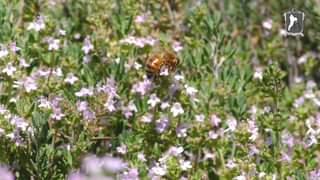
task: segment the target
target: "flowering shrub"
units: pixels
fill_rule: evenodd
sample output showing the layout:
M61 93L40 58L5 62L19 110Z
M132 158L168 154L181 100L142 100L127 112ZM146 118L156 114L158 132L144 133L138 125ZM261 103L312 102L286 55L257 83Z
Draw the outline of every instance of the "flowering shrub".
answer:
M19 179L64 179L75 180L120 179L127 180L150 179L237 179L320 179L319 139L320 135L319 46L319 4L312 1L295 1L295 7L306 12L305 36L301 38L285 37L281 13L293 7L276 1L219 1L197 0L193 1L179 0L174 1L106 0L93 1L75 0L22 1L0 1L0 154L0 179L8 180ZM156 78L148 78L146 74L146 60L151 54L160 52L170 48L180 60L175 72L163 68Z

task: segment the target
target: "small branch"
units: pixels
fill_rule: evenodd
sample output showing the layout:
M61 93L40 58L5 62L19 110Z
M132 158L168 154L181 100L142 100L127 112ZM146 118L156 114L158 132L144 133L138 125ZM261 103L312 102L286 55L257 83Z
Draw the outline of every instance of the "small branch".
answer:
M96 141L105 140L107 141L112 139L112 137L107 136L105 137L97 137L91 138L92 141Z
M25 6L24 0L20 0L19 12L18 16L19 16L15 26L16 29L20 27L23 22L24 8L24 4Z

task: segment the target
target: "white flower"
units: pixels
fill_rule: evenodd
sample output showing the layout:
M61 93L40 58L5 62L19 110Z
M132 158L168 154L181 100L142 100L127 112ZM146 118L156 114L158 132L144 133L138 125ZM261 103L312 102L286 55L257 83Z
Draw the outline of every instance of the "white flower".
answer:
M235 118L231 118L229 119L228 119L226 123L227 123L228 127L229 128L225 131L230 131L228 130L233 131L236 129L237 125L237 120Z
M181 154L184 150L185 149L181 146L177 147L175 146L171 146L173 147L170 147L169 151L168 151L170 155L177 156Z
M184 79L184 76L180 74L176 74L174 77L175 80L179 81Z
M10 98L9 102L14 103L18 102L17 101L17 98L15 97L11 97L13 98Z
M76 33L75 35L74 33L74 39L79 40L81 38L81 34L80 33Z
M213 126L217 127L217 125L218 127L221 121L221 119L217 116L214 114L210 116L210 122L212 125Z
M266 173L264 172L260 172L258 175L259 178L262 178L266 176Z
M93 51L94 47L91 42L89 38L90 37L86 37L84 41L83 48L82 46L82 51L86 54L88 54L92 49Z
M68 83L69 84L74 84L77 80L78 82L78 78L72 73L68 73L66 79L65 77L64 82Z
M6 57L9 53L7 49L5 48L1 48L0 53L0 58Z
M176 41L174 43L173 41L172 47L175 52L178 52L182 50L183 48L180 42Z
M93 87L89 87L91 88L80 88L82 89L74 94L78 97L82 97L91 96L93 95Z
M268 30L272 29L272 25L273 23L272 19L266 19L265 22L264 20L262 24L263 28L264 28Z
M203 122L205 118L205 115L203 114L198 114L200 115L195 115L195 117L196 121L201 122Z
M132 99L128 104L128 108L130 111L137 112L138 111L136 106L133 101Z
M157 104L161 102L160 99L155 95L157 94L151 94L149 100L148 99L147 104L151 105L151 107L155 107L156 105Z
M287 36L287 31L284 29L280 29L279 32L280 36L284 36L283 37Z
M192 97L199 91L195 88L191 86L186 85L184 86L186 90L186 94Z
M48 42L48 50L50 51L54 50L58 50L59 48L59 44L60 40L58 39L50 39Z
M45 28L44 18L41 16L39 16L35 21L31 22L27 28L27 30L34 30L38 32L39 31Z
M51 107L51 105L50 101L49 101L43 97L39 97L41 98L38 100L39 105L37 106L40 108L50 109Z
M31 77L27 77L20 80L16 81L15 80L13 87L18 88L16 87L21 87L21 86L25 88L26 92L30 92L34 90L37 90L37 83L35 79Z
M183 114L184 112L184 111L180 103L174 103L170 110L174 117L178 116L179 114Z
M191 168L192 168L191 162L189 161L179 160L181 170L185 171Z
M52 71L52 73L53 75L59 77L63 76L63 75L62 71L60 67L57 68Z
M210 130L208 134L210 138L211 139L217 139L218 137L218 135L215 131L211 130L211 132Z
M167 102L162 102L160 108L163 110L171 106L170 105L168 102Z
M7 75L11 77L11 75L12 77L14 73L17 69L11 64L13 63L8 63L6 67L2 70L2 73L6 73Z
M227 162L227 164L225 165L227 168L232 169L237 166L236 162L235 164L234 161L229 159Z
M115 104L115 100L114 100L110 98L108 98L108 99L104 105L105 109L106 107L108 111L111 112L115 111L116 109Z
M30 66L30 64L28 64L24 58L21 58L19 61L19 66L21 67L25 67L26 68Z
M147 113L141 117L141 122L148 123L152 122L153 115L149 113Z
M65 36L66 35L66 31L61 29L59 29L58 32L61 36Z
M162 76L168 76L169 75L169 71L168 68L161 68L160 71L159 75Z
M241 176L238 176L232 179L235 180L246 180L246 177L243 175L239 175Z
M142 65L136 62L134 63L134 67L137 71L138 70L142 67Z
M0 115L5 115L8 111L4 105L2 104L0 104Z
M166 168L164 167L159 166L159 164L157 164L157 165L151 168L151 170L153 173L154 174L158 176L164 176L166 173Z
M263 79L263 70L260 68L256 68L256 70L253 76L254 79L258 79L261 80Z
M123 144L122 145L116 148L118 153L122 154L126 154L127 152L127 146Z
M140 161L144 162L148 161L145 159L145 155L144 154L140 152L140 154L139 152L137 156Z

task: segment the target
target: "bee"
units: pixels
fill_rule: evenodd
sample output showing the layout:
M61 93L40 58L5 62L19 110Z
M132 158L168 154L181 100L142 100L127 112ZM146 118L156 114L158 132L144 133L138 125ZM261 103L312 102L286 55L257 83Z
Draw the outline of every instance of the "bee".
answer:
M176 66L179 64L179 60L173 52L169 51L165 51L162 53L156 53L152 55L147 59L146 64L146 70L147 76L149 79L153 77L156 77L160 75L160 72L164 71L166 69L171 72L173 72L176 70Z

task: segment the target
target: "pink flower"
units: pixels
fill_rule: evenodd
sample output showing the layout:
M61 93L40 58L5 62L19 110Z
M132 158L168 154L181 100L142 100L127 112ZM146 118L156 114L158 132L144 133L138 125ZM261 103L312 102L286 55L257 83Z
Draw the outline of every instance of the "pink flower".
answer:
M227 161L227 162L225 166L230 169L232 169L236 167L237 165L238 164L234 163L234 161L230 159L228 160Z
M88 106L88 102L86 101L78 101L77 104L77 110L80 112L87 111L89 109Z
M179 147L174 146L170 147L170 148L168 152L170 155L175 156L179 156L182 152L183 154L184 148L181 146L177 146Z
M86 179L85 175L83 175L79 172L72 172L74 173L70 173L67 178L69 179L67 180L86 180Z
M177 137L181 138L182 137L186 137L187 135L188 125L186 124L180 124L182 125L178 125L176 129L176 131Z
M182 50L183 48L180 42L176 41L174 43L173 41L172 47L175 52L178 52Z
M143 80L145 81L139 82L138 82L135 84L133 86L131 90L131 91L135 93L139 93L142 97L143 96L152 88L152 82L150 80L146 79Z
M55 108L53 108L53 112L50 117L55 120L61 120L65 115L64 113L63 115L61 108L57 107Z
M129 44L134 45L141 48L147 45L153 46L157 41L153 38L151 36L145 37L138 37L130 36L124 39L120 40L120 43L125 44Z
M123 180L139 180L139 173L137 168L133 168L129 169L130 170L124 172L120 175L120 179Z
M18 116L15 115L11 117L10 122L10 123L20 130L25 131L26 131L27 127L29 126L24 119Z
M13 42L9 44L9 47L12 52L15 53L20 50L20 48L16 46L16 42Z
M208 134L210 139L217 139L219 135L214 131L212 129L211 132L210 130Z
M133 115L133 112L137 112L138 111L136 106L133 101L132 99L128 104L128 106L122 108L122 111L124 115L127 119Z
M15 82L14 87L24 87L24 88L28 93L34 90L37 90L38 86L37 88L37 83L35 79L31 77L26 77L22 79L14 82L14 84Z
M2 165L0 167L0 174L1 180L14 180L15 178L13 174L6 166Z
M146 16L144 13L143 15L139 15L135 17L134 22L138 24L144 23L145 22L147 17Z
M168 127L169 123L169 120L167 116L165 115L161 115L160 119L156 120L156 131L159 133L165 132L163 131Z
M249 126L248 131L251 135L249 138L251 141L255 141L258 137L259 133L258 134L258 129L255 123L255 121L249 120L248 123Z
M317 169L310 171L309 176L310 179L308 180L319 180L320 178L320 169Z
M283 133L282 131L281 138L282 143L288 145L288 147L292 148L293 147L295 143L294 138L288 131L284 131Z
M125 168L127 167L127 163L125 163L122 159L113 157L105 156L107 157L102 158L101 161L102 167L108 172L112 173L116 173L121 171Z
M210 122L212 126L217 127L218 127L221 122L221 119L217 116L214 114L210 116Z
M88 111L89 110L89 106L87 101L77 101L76 105L77 109L77 111L81 112Z

